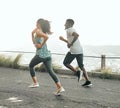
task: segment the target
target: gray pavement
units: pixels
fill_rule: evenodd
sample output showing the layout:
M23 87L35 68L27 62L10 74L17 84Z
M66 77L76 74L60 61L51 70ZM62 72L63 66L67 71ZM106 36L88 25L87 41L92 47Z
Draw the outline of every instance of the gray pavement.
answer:
M76 76L71 75L59 74L57 73L60 79L62 84L66 91L60 96L56 96L53 94L56 90L56 87L53 81L47 72L36 72L36 75L40 84L40 88L28 88L29 84L33 83L32 82L29 72L30 71L24 70L26 71L22 70L7 68L0 67L0 108L120 108L120 81L116 80L112 80L102 79L90 77L91 80L93 84L93 86L89 88L85 88L80 85L85 82L82 79L78 84Z

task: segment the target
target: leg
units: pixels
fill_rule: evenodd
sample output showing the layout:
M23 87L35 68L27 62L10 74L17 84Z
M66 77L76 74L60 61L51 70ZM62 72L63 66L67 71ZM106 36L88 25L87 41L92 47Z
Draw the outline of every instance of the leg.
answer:
M56 84L57 83L59 82L59 80L52 67L51 58L48 58L50 59L46 59L48 60L44 62L45 65L50 75ZM59 85L60 85L60 84L59 83Z
M76 72L76 69L71 65L69 64L74 60L75 56L76 55L74 55L69 52L68 52L63 62L64 65L68 68L74 72Z
M29 65L30 72L32 79L35 85L36 83L37 85L37 81L38 83L36 76L35 78L35 73L34 66L38 64L39 62L40 64L40 60L39 56L35 55L31 61Z
M88 82L88 76L83 64L83 54L79 54L76 56L77 62L80 68L83 72L83 75Z
M76 57L78 64L80 68L83 72L83 76L85 77L86 81L83 85L82 83L82 86L91 86L92 85L91 81L89 81L87 72L86 71L83 64L83 54L78 54Z
M44 62L45 65L50 75L54 81L56 85L58 90L57 89L56 95L57 95L61 92L65 91L60 82L52 67L51 58L48 58L50 59L46 59L48 60Z

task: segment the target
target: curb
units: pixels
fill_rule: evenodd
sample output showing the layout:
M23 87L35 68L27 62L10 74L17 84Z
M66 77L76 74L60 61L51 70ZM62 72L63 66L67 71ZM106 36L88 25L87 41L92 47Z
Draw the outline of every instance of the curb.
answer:
M89 77L97 77L103 79L107 79L120 80L120 74L118 73L109 73L95 72L87 72ZM55 72L59 74L70 75L75 75L75 73L67 69L55 69ZM29 70L27 66L23 66L17 69L24 70ZM41 72L43 71L39 71L37 72ZM7 68L6 66L5 68Z
M96 77L104 79L109 79L120 80L120 74L114 73L109 73L95 72L87 72L89 77ZM74 75L76 74L71 71L66 69L56 69L56 73L61 74L70 75Z

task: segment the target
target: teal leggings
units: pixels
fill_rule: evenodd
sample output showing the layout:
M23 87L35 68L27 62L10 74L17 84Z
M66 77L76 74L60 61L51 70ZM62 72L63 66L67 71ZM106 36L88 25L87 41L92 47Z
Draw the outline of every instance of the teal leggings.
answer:
M35 66L40 63L43 62L47 69L50 75L54 81L55 83L59 82L59 80L57 76L53 70L52 65L52 64L51 60L52 62L51 57L43 58L41 58L37 55L35 55L31 61L29 65L30 73L33 78L35 76L35 72L34 67Z

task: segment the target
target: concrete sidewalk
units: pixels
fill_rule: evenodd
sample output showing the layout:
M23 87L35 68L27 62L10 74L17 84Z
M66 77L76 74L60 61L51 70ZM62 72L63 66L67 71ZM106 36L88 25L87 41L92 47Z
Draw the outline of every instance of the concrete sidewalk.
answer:
M83 80L78 83L77 78L73 75L58 74L59 77L62 84L66 91L60 96L54 96L53 92L57 91L56 90L55 84L47 72L37 72L36 75L40 84L40 88L28 88L29 84L33 83L32 82L29 72L30 71L25 71L16 69L6 68L0 67L0 108L120 108L120 81L116 80L112 80L102 79L91 77L90 78L93 84L93 86L89 88L85 88L80 85L85 82Z

